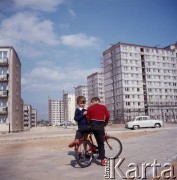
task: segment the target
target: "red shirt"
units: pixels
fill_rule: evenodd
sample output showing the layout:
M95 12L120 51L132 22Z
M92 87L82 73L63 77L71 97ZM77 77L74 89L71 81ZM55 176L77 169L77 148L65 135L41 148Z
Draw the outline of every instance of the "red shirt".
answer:
M101 104L94 104L90 106L87 110L87 118L89 123L91 121L89 120L103 121L107 122L109 120L110 116L110 115L106 107L107 106L105 106Z

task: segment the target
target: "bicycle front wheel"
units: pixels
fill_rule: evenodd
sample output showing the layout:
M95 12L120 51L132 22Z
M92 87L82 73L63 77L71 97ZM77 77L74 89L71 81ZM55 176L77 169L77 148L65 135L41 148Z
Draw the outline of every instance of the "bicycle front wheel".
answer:
M91 148L92 150L91 145L92 144L88 141L85 141L81 142L78 146L78 147L76 151L76 155L75 157L77 162L80 167L84 168L90 166L93 158L93 154Z
M120 140L114 137L107 137L105 140L105 157L108 158L116 158L121 154L122 150L122 144Z

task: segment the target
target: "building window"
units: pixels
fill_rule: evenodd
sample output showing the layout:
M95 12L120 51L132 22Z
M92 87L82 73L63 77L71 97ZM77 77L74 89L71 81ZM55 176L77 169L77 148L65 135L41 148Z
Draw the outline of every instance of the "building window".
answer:
M7 59L7 51L0 51L0 59Z
M124 83L128 85L129 83L129 81L128 80L123 81L126 82Z
M125 98L130 98L130 96L129 95L125 95Z
M130 106L130 102L126 102L126 105L129 106Z

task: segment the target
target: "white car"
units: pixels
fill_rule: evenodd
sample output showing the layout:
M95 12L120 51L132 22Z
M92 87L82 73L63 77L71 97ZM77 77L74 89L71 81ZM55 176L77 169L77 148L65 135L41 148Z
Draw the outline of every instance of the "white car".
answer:
M136 117L130 121L125 124L125 128L133 129L136 130L140 128L144 128L151 127L159 128L163 126L163 122L162 120L158 120L152 119L148 116L138 116Z

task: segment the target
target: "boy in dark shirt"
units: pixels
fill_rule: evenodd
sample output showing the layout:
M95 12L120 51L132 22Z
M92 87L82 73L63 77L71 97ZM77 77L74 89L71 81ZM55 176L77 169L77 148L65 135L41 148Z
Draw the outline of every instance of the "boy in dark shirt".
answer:
M77 103L78 107L76 108L74 118L78 125L78 130L82 129L83 127L87 125L87 120L86 116L87 114L87 110L83 107L85 107L86 99L84 96L78 96L77 99ZM74 142L71 143L67 146L72 147L74 146Z
M84 96L78 96L77 99L77 103L78 107L76 108L74 118L75 120L78 124L78 129L82 128L83 126L87 125L87 117L86 119L87 110L83 107L85 107L86 99Z

